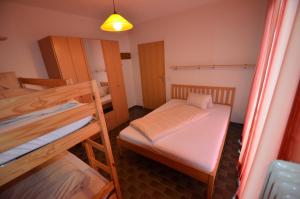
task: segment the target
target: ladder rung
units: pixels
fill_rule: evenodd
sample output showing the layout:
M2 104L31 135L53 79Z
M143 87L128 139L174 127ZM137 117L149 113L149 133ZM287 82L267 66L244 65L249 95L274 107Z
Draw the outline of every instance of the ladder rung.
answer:
M95 159L91 159L91 160L96 166L109 174L111 174L111 172L110 168L106 165L102 163Z
M87 139L86 142L91 145L95 148L103 152L105 152L104 146L96 142L89 139Z

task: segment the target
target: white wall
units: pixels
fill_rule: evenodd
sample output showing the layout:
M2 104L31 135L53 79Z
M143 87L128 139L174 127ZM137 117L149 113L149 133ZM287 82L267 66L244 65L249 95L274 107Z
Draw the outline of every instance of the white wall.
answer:
M142 98L140 74L138 59L137 44L142 43L161 40L165 40L165 54L167 98L170 98L170 84L174 83L178 83L221 86L236 86L237 92L233 112L232 121L236 122L243 123L247 104L250 87L251 86L254 69L223 69L191 71L174 71L169 69L170 66L175 65L219 64L233 64L256 63L258 53L263 29L266 6L266 2L258 0L221 0L216 2L212 2L191 10L171 16L157 19L135 26L134 30L129 33L131 48L136 90L137 92L137 104L142 105Z
M30 77L39 77L46 78L47 74L37 42L40 39L49 35L67 36L71 36L87 38L92 38L118 40L120 43L121 52L130 52L130 46L128 38L128 33L107 33L99 30L100 20L75 15L67 14L50 10L35 7L25 6L24 5L1 1L0 4L0 36L5 36L9 39L5 41L0 41L0 72L15 71L17 76ZM135 105L135 100L131 96L135 96L133 87L130 79L125 75L126 92L127 92L129 106ZM131 62L123 62L124 74L132 74Z

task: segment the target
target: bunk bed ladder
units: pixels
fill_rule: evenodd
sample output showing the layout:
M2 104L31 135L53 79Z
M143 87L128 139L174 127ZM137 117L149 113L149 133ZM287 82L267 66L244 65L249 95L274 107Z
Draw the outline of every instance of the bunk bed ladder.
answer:
M107 184L97 196L98 199L103 198L106 194L112 192L114 188L118 199L122 199L122 198L118 177L114 160L112 152L107 128L103 111L101 104L102 104L100 99L96 82L92 81L92 86L93 92L97 95L94 95L95 100L96 102L97 116L99 120L98 119L100 128L101 126L100 136L102 143L103 144L100 144L90 139L84 140L83 145L86 151L90 166L96 170L100 169L110 175L112 181ZM107 165L97 160L96 160L93 148L99 150L99 151L104 152L106 160Z

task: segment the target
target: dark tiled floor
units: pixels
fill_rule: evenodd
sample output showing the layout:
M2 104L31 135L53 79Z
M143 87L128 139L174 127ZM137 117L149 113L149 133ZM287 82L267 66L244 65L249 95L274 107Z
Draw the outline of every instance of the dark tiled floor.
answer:
M146 199L150 198L155 199L171 199L206 198L206 185L176 171L154 161L150 160L130 151L124 151L121 159L118 154L118 148L116 142L116 137L122 129L128 125L128 123L117 128L110 132L111 143L118 171L122 191L124 199L132 199L137 198ZM238 124L230 124L218 173L215 185L214 199L227 199L232 198L237 187L236 184L237 173L235 168L238 160L238 152L239 146L237 141L240 137L242 129L242 126ZM130 120L143 116L150 111L139 107L138 107L130 110ZM87 159L83 155L81 147L76 147L71 151L73 152L85 160ZM102 159L105 157L101 154L97 154L97 158Z

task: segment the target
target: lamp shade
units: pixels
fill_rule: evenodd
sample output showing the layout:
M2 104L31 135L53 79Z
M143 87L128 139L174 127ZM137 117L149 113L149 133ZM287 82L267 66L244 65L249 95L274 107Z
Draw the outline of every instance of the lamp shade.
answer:
M111 14L101 26L101 29L105 31L116 32L129 30L133 28L133 25L125 19L125 18L118 14L114 13L115 14Z

